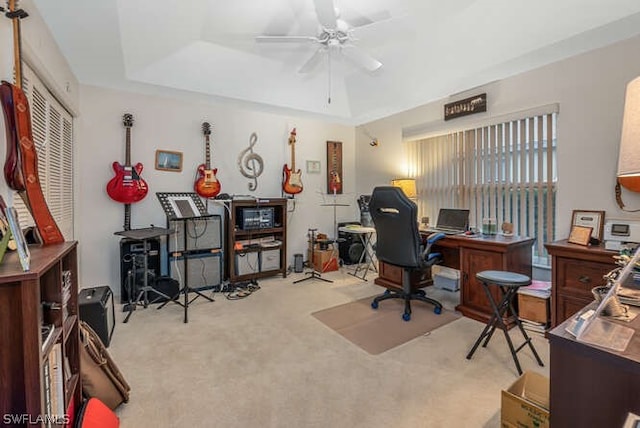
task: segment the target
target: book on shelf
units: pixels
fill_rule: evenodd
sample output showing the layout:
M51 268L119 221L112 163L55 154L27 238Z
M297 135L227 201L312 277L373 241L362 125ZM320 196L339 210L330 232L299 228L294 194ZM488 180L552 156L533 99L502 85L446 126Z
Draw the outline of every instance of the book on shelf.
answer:
M62 417L64 416L66 408L65 404L63 363L62 346L60 343L55 343L52 349L48 356L50 379L50 397L52 413L53 416Z
M49 360L50 359L46 358L43 365L44 399L45 415L52 416L51 391L51 376L50 371ZM51 428L51 419L47 417L45 425L47 428Z
M43 351L45 350L51 341L53 337L55 329L54 325L50 324L41 325L42 349Z

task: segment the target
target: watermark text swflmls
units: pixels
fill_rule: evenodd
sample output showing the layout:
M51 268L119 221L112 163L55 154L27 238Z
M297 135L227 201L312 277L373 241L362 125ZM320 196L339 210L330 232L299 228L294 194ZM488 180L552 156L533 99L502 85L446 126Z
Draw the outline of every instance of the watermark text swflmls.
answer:
M29 425L52 424L70 424L70 417L67 415L51 415L47 414L43 415L33 415L25 413L26 414L4 414L2 417L2 423L8 425Z

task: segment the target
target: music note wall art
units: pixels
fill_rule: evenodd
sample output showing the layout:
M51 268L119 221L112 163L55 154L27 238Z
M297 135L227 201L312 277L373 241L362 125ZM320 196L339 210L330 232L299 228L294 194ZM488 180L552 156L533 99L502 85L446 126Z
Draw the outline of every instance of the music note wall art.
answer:
M258 138L255 132L251 134L249 141L249 147L240 152L237 163L241 174L253 181L248 183L248 187L250 191L256 190L258 184L257 177L261 175L264 169L264 164L262 158L257 154L253 152L253 147L257 144Z

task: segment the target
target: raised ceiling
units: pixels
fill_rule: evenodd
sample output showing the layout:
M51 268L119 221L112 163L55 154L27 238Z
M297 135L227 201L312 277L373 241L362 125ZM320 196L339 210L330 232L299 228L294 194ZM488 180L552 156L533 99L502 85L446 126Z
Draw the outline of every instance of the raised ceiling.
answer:
M318 115L345 123L360 124L430 102L471 88L633 36L640 32L640 0L542 0L534 1L498 0L335 0L335 6L344 20L355 25L383 20L354 30L355 46L383 63L382 68L372 72L360 69L338 54L326 56L307 74L298 71L317 50L313 43L256 43L255 37L262 35L318 35L318 19L314 0L197 0L183 1L151 0L33 0L77 77L82 84L131 89L141 85L162 92L169 88L211 97L248 103L255 107Z

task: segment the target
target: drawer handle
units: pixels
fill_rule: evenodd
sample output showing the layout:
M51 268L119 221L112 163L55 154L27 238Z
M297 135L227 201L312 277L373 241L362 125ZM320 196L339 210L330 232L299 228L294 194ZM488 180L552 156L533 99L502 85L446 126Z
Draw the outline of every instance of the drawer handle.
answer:
M591 278L588 276L583 276L579 277L578 281L584 284L592 283L591 282Z

